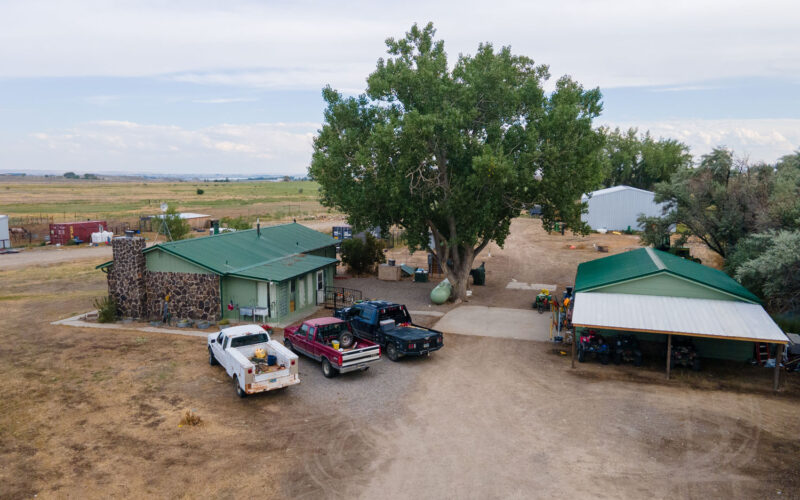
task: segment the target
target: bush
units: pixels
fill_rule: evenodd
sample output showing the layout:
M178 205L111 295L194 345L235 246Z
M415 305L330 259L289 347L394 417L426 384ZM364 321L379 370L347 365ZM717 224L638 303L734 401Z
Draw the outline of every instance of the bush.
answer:
M98 323L111 323L116 321L118 315L116 301L110 296L95 299L94 305L98 312Z
M170 203L164 216L165 220L165 224L164 224L159 221L159 225L158 234L164 234L169 238L174 241L180 240L186 237L191 231L191 227L185 220L181 218L179 213L175 207ZM165 230L164 225L165 225L167 230Z
M247 230L252 228L252 224L244 217L240 216L235 218L229 217L224 217L221 221L228 227L237 230Z
M196 191L197 195L202 195L204 194L204 190L199 188Z
M345 240L341 243L341 260L354 274L361 274L373 272L376 264L382 263L386 260L383 251L385 247L384 242L367 233L364 242L360 239L356 238Z

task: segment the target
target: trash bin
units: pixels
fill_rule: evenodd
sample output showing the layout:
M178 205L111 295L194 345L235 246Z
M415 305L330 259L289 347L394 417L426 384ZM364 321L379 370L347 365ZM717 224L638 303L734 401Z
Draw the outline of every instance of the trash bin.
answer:
M428 282L428 273L422 269L418 269L414 274L414 281L417 282L423 283Z
M473 278L473 284L477 286L481 286L485 285L485 263L482 263L480 267L470 270L470 274Z

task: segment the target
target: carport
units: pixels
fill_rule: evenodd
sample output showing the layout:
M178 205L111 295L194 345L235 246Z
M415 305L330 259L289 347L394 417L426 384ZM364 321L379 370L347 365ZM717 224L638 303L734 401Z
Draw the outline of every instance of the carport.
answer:
M725 345L729 342L743 342L776 345L777 351L776 359L780 359L789 339L761 306L758 298L721 271L663 252L647 248L615 255L581 264L577 275L572 323L575 328L588 328L665 336L667 346L666 377L670 378L670 363L673 335L720 341ZM776 363L773 388L778 389L780 381L780 363ZM573 367L577 342L573 342Z
M573 326L578 327L667 335L667 349L666 378L670 378L670 361L673 335L704 338L776 344L778 349L777 359L781 359L784 347L790 340L760 305L741 302L720 300L605 293L577 293L575 297L575 308L573 314ZM777 391L779 383L779 363L775 363L774 386ZM573 341L573 367L575 349Z

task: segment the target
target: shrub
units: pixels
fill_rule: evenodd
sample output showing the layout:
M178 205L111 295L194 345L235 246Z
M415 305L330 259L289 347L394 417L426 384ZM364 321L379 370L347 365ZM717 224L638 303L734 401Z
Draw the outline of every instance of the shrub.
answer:
M98 323L111 323L116 321L118 315L116 301L110 296L105 296L95 300L94 305L98 312Z
M228 227L237 230L246 230L252 228L252 224L244 217L240 216L235 218L229 217L224 217L221 221Z
M204 194L204 190L199 188L196 191L197 195L202 195Z
M367 233L364 241L358 238L344 240L341 244L341 258L343 263L355 274L361 274L373 272L376 264L385 262L385 256L383 252L385 246L384 242Z
M169 204L166 213L164 214L165 224L160 224L158 233L167 235L172 241L180 240L186 237L191 232L191 227L185 220L181 218L179 213L175 207L171 204ZM166 231L164 225L166 225Z

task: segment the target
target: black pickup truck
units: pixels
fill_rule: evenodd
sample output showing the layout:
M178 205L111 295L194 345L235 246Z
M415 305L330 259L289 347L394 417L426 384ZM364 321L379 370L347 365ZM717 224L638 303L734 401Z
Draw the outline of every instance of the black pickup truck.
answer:
M420 326L414 324L405 306L385 301L368 301L335 311L335 316L347 321L349 327L355 336L379 344L390 360L396 361L403 356L428 354L443 347L443 336L441 332Z

